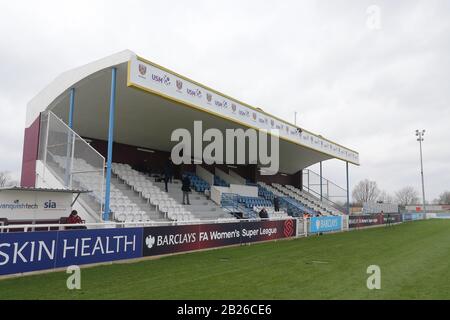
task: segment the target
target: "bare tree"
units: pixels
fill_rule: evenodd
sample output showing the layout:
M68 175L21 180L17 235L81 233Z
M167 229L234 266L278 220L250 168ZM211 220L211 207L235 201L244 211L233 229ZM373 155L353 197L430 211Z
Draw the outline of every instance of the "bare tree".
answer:
M418 193L413 187L409 186L403 188L396 192L396 198L397 202L401 205L407 205L416 204L419 202Z
M0 173L0 187L3 187L7 185L10 179L9 177L9 173L5 171L1 172Z
M379 201L385 203L393 203L395 202L394 197L385 191L383 190L379 195L377 201Z
M450 204L450 191L446 191L442 193L439 197L438 201L440 201L437 203L442 204Z
M352 193L353 201L358 204L362 205L365 202L374 202L377 200L380 193L380 190L379 190L376 182L366 179L364 180L359 182L354 188Z

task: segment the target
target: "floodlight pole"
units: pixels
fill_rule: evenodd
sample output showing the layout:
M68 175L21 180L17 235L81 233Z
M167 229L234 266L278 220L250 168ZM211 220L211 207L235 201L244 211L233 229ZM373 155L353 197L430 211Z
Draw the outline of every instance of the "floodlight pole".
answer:
M114 133L114 119L115 113L116 79L116 75L117 69L112 67L111 88L109 116L108 146L107 156L106 178L105 195L105 203L103 215L103 220L107 222L110 218L110 187L111 177L112 157Z
M419 141L420 150L420 154L421 174L422 189L423 205L423 212L426 213L426 202L425 198L424 179L423 164L423 160L422 143L424 140L423 135L424 137L425 130L419 131L420 130L416 130L417 141Z

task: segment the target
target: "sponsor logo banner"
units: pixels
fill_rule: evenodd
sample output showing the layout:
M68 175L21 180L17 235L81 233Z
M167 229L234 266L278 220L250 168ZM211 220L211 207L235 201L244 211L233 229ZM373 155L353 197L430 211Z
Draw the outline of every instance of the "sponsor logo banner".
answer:
M54 268L56 257L56 247L58 230L48 232L11 233L0 233L0 275L10 274L49 269Z
M293 237L296 235L296 225L295 221L291 219L286 220L245 222L220 223L214 224L187 225L160 227L148 227L144 228L143 237L143 256L150 256L180 252L189 251L247 243Z
M310 220L310 232L313 233L321 232L338 231L342 229L342 217L340 216L329 216L325 217L312 217Z
M402 215L398 214L372 214L368 215L349 216L349 228L355 228L379 225L390 223L398 223L403 221Z
M177 75L154 65L146 62L138 58L133 58L130 62L129 78L128 85L147 89L154 93L169 97L197 107L201 109L215 113L251 127L268 130L273 129L279 129L281 137L309 147L333 156L347 160L353 163L359 164L359 154L355 152L328 141L321 137L299 129L290 130L289 124L250 107L240 102L208 89L187 79L181 78Z
M0 216L4 218L15 220L26 219L26 220L39 218L42 219L57 219L63 216L67 216L71 208L72 197L72 193L44 192L39 192L29 191L25 192L16 190L5 190L0 193Z
M142 257L142 228L118 228L116 229L74 230L62 231L15 233L0 233L0 275L26 272L63 267L71 265L79 265Z
M403 214L403 221L410 221L421 220L425 219L425 214L421 213L407 213Z
M296 235L296 222L290 218L285 220L225 223L137 228L124 228L35 232L0 233L0 275L20 273L64 267L71 265L80 265L112 261L188 251L262 241L293 237Z

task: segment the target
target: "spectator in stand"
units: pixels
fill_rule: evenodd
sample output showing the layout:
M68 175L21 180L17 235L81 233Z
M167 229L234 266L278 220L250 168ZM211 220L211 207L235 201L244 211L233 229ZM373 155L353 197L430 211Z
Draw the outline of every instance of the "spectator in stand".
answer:
M275 212L279 212L280 211L279 209L279 205L280 205L278 196L275 196L274 199L274 208Z
M190 205L189 196L190 191L191 193L191 182L188 176L189 175L185 175L182 181L183 200L183 205Z
M259 217L262 219L266 219L270 217L269 216L267 210L264 208L262 208L259 213Z
M79 215L78 217L78 214L76 210L72 210L72 211L68 218L67 219L66 223L69 224L80 224L84 223L84 219L83 221ZM82 226L78 227L67 227L67 229L86 229L86 227L85 226Z
M165 191L168 192L168 184L169 182L172 183L172 179L173 173L172 163L169 159L164 167L164 175Z

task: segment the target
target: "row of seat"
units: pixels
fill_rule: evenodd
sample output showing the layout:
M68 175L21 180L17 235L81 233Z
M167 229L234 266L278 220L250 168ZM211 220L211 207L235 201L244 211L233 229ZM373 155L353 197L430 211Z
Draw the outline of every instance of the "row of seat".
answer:
M169 196L166 192L162 191L159 187L154 185L150 179L142 173L133 169L127 164L113 163L112 167L113 173L117 175L122 180L134 190L150 204L154 206L157 210L165 215L168 219L175 220L185 221L192 218L192 214L174 199Z
M240 196L238 198L238 202L244 205L248 208L251 208L255 206L272 206L272 202L263 198L258 197Z
M100 204L105 204L105 192L104 187L105 183L105 179L102 172L100 172L93 166L81 158L73 158L72 163L73 173L72 178L81 188L92 191L91 195L96 202ZM135 220L142 221L145 212L143 211L124 194L112 184L110 186L110 208L114 215L123 214L131 216L136 216ZM66 157L60 156L54 156L55 160L63 170L67 164Z
M295 195L299 196L301 201L310 204L310 206L316 206L319 208L319 212L323 214L324 215L342 215L342 212L331 206L309 194L306 192L295 187L290 185L286 185L285 188L295 193Z
M187 172L182 176L186 175L189 177L191 184L191 186L195 191L203 193L206 191L204 190L209 190L210 188L210 184L205 181L195 174L196 173L191 172Z
M313 214L315 212L303 205L299 202L291 198L272 186L268 185L263 182L259 182L258 184L261 189L266 190L271 193L274 197L278 197L281 206L283 206L291 216L303 216L304 213L309 213Z
M268 206L254 206L253 209L254 212L259 213L263 208L267 212L270 218L278 218L287 217L288 215L285 211L281 210L279 211L275 211L274 207Z
M218 176L214 176L214 185L216 186L229 187L229 184L224 180Z
M270 191L265 188L264 188L259 185L258 186L258 196L268 200L272 200L273 202L274 196L273 192Z

